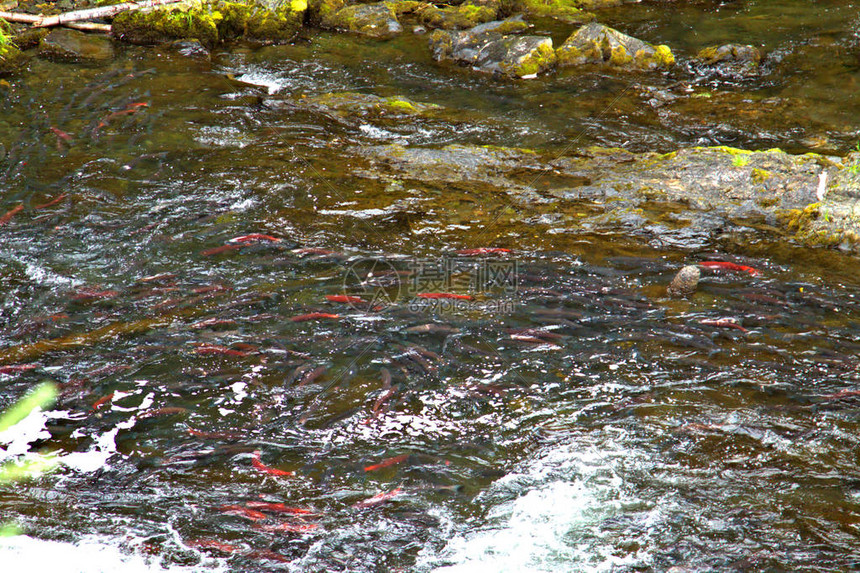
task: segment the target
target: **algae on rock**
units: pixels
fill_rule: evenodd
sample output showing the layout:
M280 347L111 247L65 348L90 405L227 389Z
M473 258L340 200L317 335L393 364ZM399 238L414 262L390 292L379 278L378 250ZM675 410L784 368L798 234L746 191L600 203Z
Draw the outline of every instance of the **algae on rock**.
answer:
M439 7L429 4L422 8L419 13L419 22L430 28L452 30L470 28L480 24L492 21L496 18L501 4L498 0L492 0L484 2L480 0L467 0L462 5Z
M263 0L209 0L188 5L169 6L145 12L139 11L121 13L114 18L112 28L115 36L125 41L140 44L152 44L181 39L197 39L209 48L219 42L240 39L277 43L287 42L293 39L302 25L307 4L306 0L278 0L268 3Z
M533 17L553 18L571 24L581 24L593 20L595 15L582 9L584 2L577 0L509 0L506 7L506 12L511 13L521 12L528 16Z
M574 66L589 63L606 64L616 67L647 70L670 67L674 64L674 57L669 47L664 45L655 46L598 23L590 23L576 31L556 50L559 66Z
M450 32L436 29L430 37L430 45L435 59L440 60L451 59L471 66L483 72L496 73L514 78L532 77L553 67L557 61L551 38L542 36L518 36L503 32L526 29L527 25L521 18L513 18L503 21L491 22L477 26L469 30Z

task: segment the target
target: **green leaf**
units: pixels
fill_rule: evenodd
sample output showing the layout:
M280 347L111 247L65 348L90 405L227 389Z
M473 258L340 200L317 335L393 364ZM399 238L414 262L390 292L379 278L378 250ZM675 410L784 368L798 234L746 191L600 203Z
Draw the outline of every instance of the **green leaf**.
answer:
M0 416L0 432L7 430L28 416L37 407L44 409L55 401L57 394L57 388L52 382L44 382L38 386L30 393L22 398Z

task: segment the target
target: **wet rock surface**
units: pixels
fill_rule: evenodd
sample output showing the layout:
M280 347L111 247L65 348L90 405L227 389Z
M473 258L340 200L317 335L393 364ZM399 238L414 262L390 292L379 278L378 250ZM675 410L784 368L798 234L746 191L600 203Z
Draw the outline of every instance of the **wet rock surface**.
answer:
M726 232L782 234L807 245L836 245L849 250L860 250L860 202L850 170L839 158L813 155L791 155L778 150L751 152L729 148L690 148L667 154L634 154L621 149L592 148L578 156L555 157L519 149L453 145L438 149L414 148L394 145L354 149L355 153L370 159L375 170L422 181L480 182L512 197L520 205L555 203L584 207L574 216L555 217L553 225L575 230L614 230L681 247L703 245ZM817 198L823 173L827 178L827 192L823 200Z
M695 292L697 288L699 279L701 274L697 266L693 265L687 265L680 270L675 276L667 288L667 293L670 297L681 298L692 296Z
M670 49L664 45L654 46L598 23L590 23L576 31L557 50L559 66L575 66L585 64L607 64L615 67L646 70L669 67L674 64L674 57Z
M540 36L524 36L514 35L509 32L522 30L525 26L520 18L484 24L462 32L435 31L430 37L430 46L436 60L452 60L469 65L482 72L493 73L515 78L531 77L550 69L556 64L556 58L551 38Z
M417 102L403 96L396 96L382 97L371 94L366 94L354 92L336 92L301 99L299 103L333 112L342 117L399 115L414 116L424 116L433 115L443 110L442 106Z
M296 35L303 22L307 4L306 0L275 0L268 2L261 0L242 0L234 3L223 0L213 0L195 5L169 5L150 11L129 11L121 13L112 20L112 32L115 37L129 43L147 45L179 40L197 40L207 47L211 47L221 42L241 39L271 43L281 43L291 41Z
M16 47L12 44L0 47L0 75L6 75L15 72L26 62L26 56Z
M93 63L109 61L113 58L114 54L111 40L103 36L94 35L63 28L53 29L41 42L38 51L40 57L54 61L70 63Z
M750 76L758 73L762 59L762 52L753 45L727 44L725 45L708 47L699 51L693 60L701 67L706 67L714 70L719 74L731 76Z
M402 32L402 27L398 21L394 11L388 3L383 2L368 4L359 4L346 6L322 18L322 25L328 28L346 31L376 38L389 38Z
M497 0L468 0L458 6L445 6L439 7L432 5L426 5L419 11L419 21L428 28L452 30L467 29L477 25L495 20L502 3Z

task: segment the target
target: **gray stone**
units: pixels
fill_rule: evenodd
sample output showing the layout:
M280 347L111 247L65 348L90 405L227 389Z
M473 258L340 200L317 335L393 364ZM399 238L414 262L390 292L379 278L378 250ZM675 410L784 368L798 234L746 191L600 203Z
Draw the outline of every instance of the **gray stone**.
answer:
M700 271L698 267L694 265L687 265L680 270L675 276L667 288L667 293L670 297L679 298L683 298L688 297L695 293L700 276Z
M532 77L555 66L556 60L551 38L540 36L523 36L513 35L509 32L523 30L527 26L520 18L483 24L466 31L452 32L437 30L430 36L430 47L436 60L452 60L469 65L480 71L499 74L515 78Z

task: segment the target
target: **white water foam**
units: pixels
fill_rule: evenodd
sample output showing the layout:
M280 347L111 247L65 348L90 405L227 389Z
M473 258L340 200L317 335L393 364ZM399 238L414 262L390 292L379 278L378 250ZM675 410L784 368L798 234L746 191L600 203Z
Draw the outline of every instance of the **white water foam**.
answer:
M623 435L601 441L599 446L576 443L554 446L526 464L524 468L499 479L483 494L474 500L477 506L490 507L479 530L462 530L438 553L427 552L419 558L419 570L438 573L533 572L611 571L649 563L649 556L644 549L621 550L613 538L618 532L604 525L621 516L632 518L638 527L647 530L649 526L663 519L662 511L636 496L625 484L624 476L632 465L641 470L648 463L643 454L623 446Z
M164 568L149 558L122 550L119 545L107 543L103 539L87 538L76 543L42 540L23 535L0 538L0 562L4 571L62 572L73 573L154 573L158 572L181 573L194 573L226 571L223 563L212 559L207 559L195 566L182 566L174 565Z

